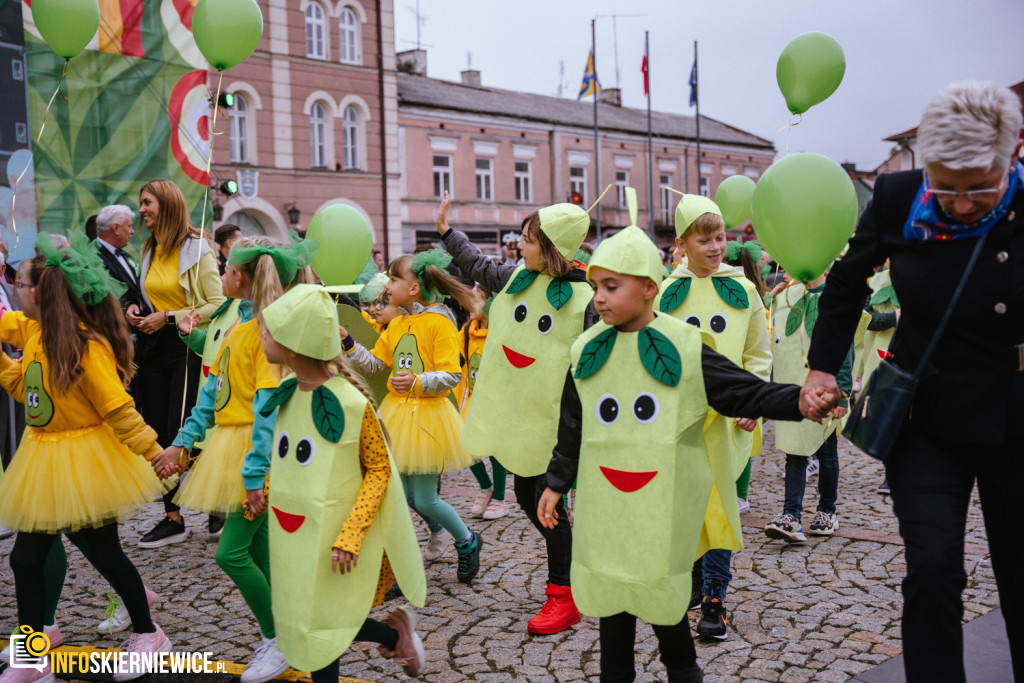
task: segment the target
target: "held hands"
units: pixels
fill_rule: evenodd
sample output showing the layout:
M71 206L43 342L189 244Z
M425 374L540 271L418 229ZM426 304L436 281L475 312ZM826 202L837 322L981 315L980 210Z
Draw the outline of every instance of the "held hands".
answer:
M537 514L540 524L544 527L550 529L554 529L557 524L558 516L555 508L562 495L549 488L551 487L546 487L539 500Z
M410 391L416 382L417 375L406 371L403 371L396 374L390 378L390 383L397 393L406 393Z
M177 322L177 327L181 334L188 335L202 322L202 316L198 311L192 310Z
M267 504L264 488L247 490L246 498L242 504L247 511L252 514L254 518L266 512Z
M332 573L338 573L345 574L354 570L357 565L357 555L350 552L334 548L332 551Z
M155 312L143 318L137 326L139 329L147 334L152 334L163 328L167 322L166 312Z
M435 218L435 224L439 234L443 236L451 229L448 223L447 215L450 204L450 197L448 191L444 191L444 196L438 208L437 214Z
M811 370L808 375L800 394L799 401L800 412L806 418L820 424L823 418L831 414L836 417L834 409L838 407L839 398L841 394L836 382L835 376L821 371ZM842 407L843 415L847 409Z
M182 463L183 448L179 446L171 446L166 448L154 458L151 464L156 474L161 478L165 478L175 473L183 472L185 468Z
M754 431L757 425L757 420L749 418L735 418L735 423L737 426L745 431L750 432Z

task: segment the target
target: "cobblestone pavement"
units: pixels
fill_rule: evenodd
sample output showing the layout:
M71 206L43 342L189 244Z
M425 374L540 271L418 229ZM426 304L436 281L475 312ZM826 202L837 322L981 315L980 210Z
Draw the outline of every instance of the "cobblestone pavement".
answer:
M881 465L840 440L840 531L829 539L810 537L807 545L791 546L765 538L762 527L782 510L784 456L770 448L774 441L769 427L765 436L766 450L755 460L750 493L752 512L744 517L746 550L733 556L734 577L726 603L731 627L726 641L698 642L698 657L709 683L729 681L845 681L900 653L900 584L905 572L904 554L889 500L875 491L882 478ZM428 661L421 678L434 683L474 680L492 682L519 680L543 682L597 680L599 657L597 620L589 618L563 633L549 636L529 636L525 624L542 607L547 567L538 554L541 539L518 509L498 521L470 520L469 508L476 484L468 470L443 477L444 496L485 539L481 571L470 587L456 582L454 548L427 567L428 603L418 613ZM185 512L193 534L188 542L150 551L138 549L134 543L159 520L163 507L153 503L123 526L125 548L149 586L164 598L154 615L179 650L210 652L215 658L246 662L260 639L255 622L236 589L213 561L215 541L207 536L204 515ZM68 644L116 647L124 639L96 634L108 587L76 550L69 550L69 573L57 618ZM966 561L965 622L999 607L979 506L976 496L969 512ZM393 681L405 678L394 663L380 658L371 645L355 644L343 658L340 675L372 681ZM639 624L637 648L638 681L665 680L665 671L657 657L657 643L649 626ZM6 559L14 542L0 540L0 625L7 630L17 622L13 580ZM809 484L804 507L813 511L817 498L814 478ZM373 615L384 615L392 606L387 604Z

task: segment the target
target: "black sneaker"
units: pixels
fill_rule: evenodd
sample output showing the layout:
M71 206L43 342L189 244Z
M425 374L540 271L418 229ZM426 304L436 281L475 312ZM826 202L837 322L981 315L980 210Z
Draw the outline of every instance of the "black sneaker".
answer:
M668 680L672 683L703 683L703 678L702 671L697 663L688 666L679 668L667 668Z
M475 532L471 531L471 539L467 541L455 544L458 557L457 577L459 582L468 584L477 574L479 570L479 560L482 541L479 535Z
M727 624L726 611L722 602L717 599L705 598L701 607L701 617L696 627L697 633L700 637L722 640L727 639Z
M142 537L137 545L141 548L156 548L185 541L188 536L188 531L183 522L176 522L167 517L162 520L153 529Z
M222 533L225 521L224 517L211 514L208 519L208 531L211 536L219 537Z
M889 482L886 476L881 484L877 487L877 492L882 495L890 495L890 489Z
M703 601L702 590L703 579L702 558L699 558L694 564L691 573L691 596L688 610L694 610L700 607Z

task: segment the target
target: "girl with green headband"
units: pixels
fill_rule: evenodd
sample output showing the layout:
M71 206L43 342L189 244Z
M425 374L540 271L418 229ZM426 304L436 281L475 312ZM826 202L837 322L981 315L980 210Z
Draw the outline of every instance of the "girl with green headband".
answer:
M160 453L154 466L163 472L181 471L183 454L192 450L211 428L216 427L175 499L179 505L227 517L216 551L216 561L237 586L258 621L263 639L241 678L242 683L256 683L273 679L289 667L277 644L270 594L268 534L264 481L269 468L274 421L261 415L258 411L279 383L279 371L265 359L256 315L295 283L313 281L308 265L316 242L293 239L293 245L287 247L267 238L242 238L232 246L224 279L224 296L240 299L238 320L229 330L193 410L170 447Z
M442 471L452 472L472 464L476 460L460 446L464 421L447 396L461 378L459 338L453 314L441 301L443 297L452 297L467 309L473 306L472 292L444 270L452 258L439 249L414 255L404 255L389 263L387 293L391 303L410 312L391 321L371 351L360 345L343 329L344 346L348 359L370 375L390 368L389 392L380 405L381 418L393 437L393 453L398 470L418 512L439 522L453 537L458 555L458 580L468 584L479 570L480 537L466 526L455 510L438 496L438 478Z
M0 339L25 350L19 374L17 363L3 355L0 361L4 376L17 378L8 390L25 398L27 426L21 444L0 484L0 523L19 532L10 559L15 578L20 623L42 633L47 593L44 565L61 532L75 544L87 548L85 555L124 600L135 628L127 650L135 653L169 651L172 644L152 620L142 579L121 548L117 523L160 494L162 487L150 466L135 454L151 461L160 451L155 432L144 423L125 387L134 373L130 336L115 294L119 294L94 250L82 245L58 251L46 234L35 243L42 254L23 264L15 286L23 312L3 311L0 320ZM41 680L53 679L48 666L39 672ZM117 681L138 676L115 675Z

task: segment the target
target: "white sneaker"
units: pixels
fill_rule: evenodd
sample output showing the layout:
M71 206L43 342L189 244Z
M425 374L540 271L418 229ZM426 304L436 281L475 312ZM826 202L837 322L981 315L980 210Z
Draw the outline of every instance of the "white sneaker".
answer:
M481 489L475 497L470 509L471 513L474 515L480 516L484 513L492 499L493 493L493 488L488 488L486 489Z
M738 504L739 514L742 515L746 514L750 512L750 505L747 499L738 498Z
M123 649L128 653L136 652L143 653L170 652L172 648L172 644L159 626L154 624L156 628L155 633L139 634L133 633L127 643L127 647ZM127 681L142 677L146 673L141 671L133 672L128 672L115 673L113 677L114 681Z
M431 561L437 560L443 554L445 549L451 542L451 535L443 528L435 533L431 533L426 544L423 551L424 559Z
M97 629L99 633L108 634L120 632L131 626L131 619L127 609L124 604L119 601L119 598L112 598L118 600L118 606L113 616L99 623ZM157 605L160 599L158 595L146 587L145 590L148 605L151 609Z
M241 675L239 683L262 683L272 680L291 667L278 648L276 638L265 638L255 652L254 656Z
M55 649L64 643L64 638L57 624L44 625L43 631L49 640L51 650ZM0 651L0 663L8 664L10 660L10 646Z

